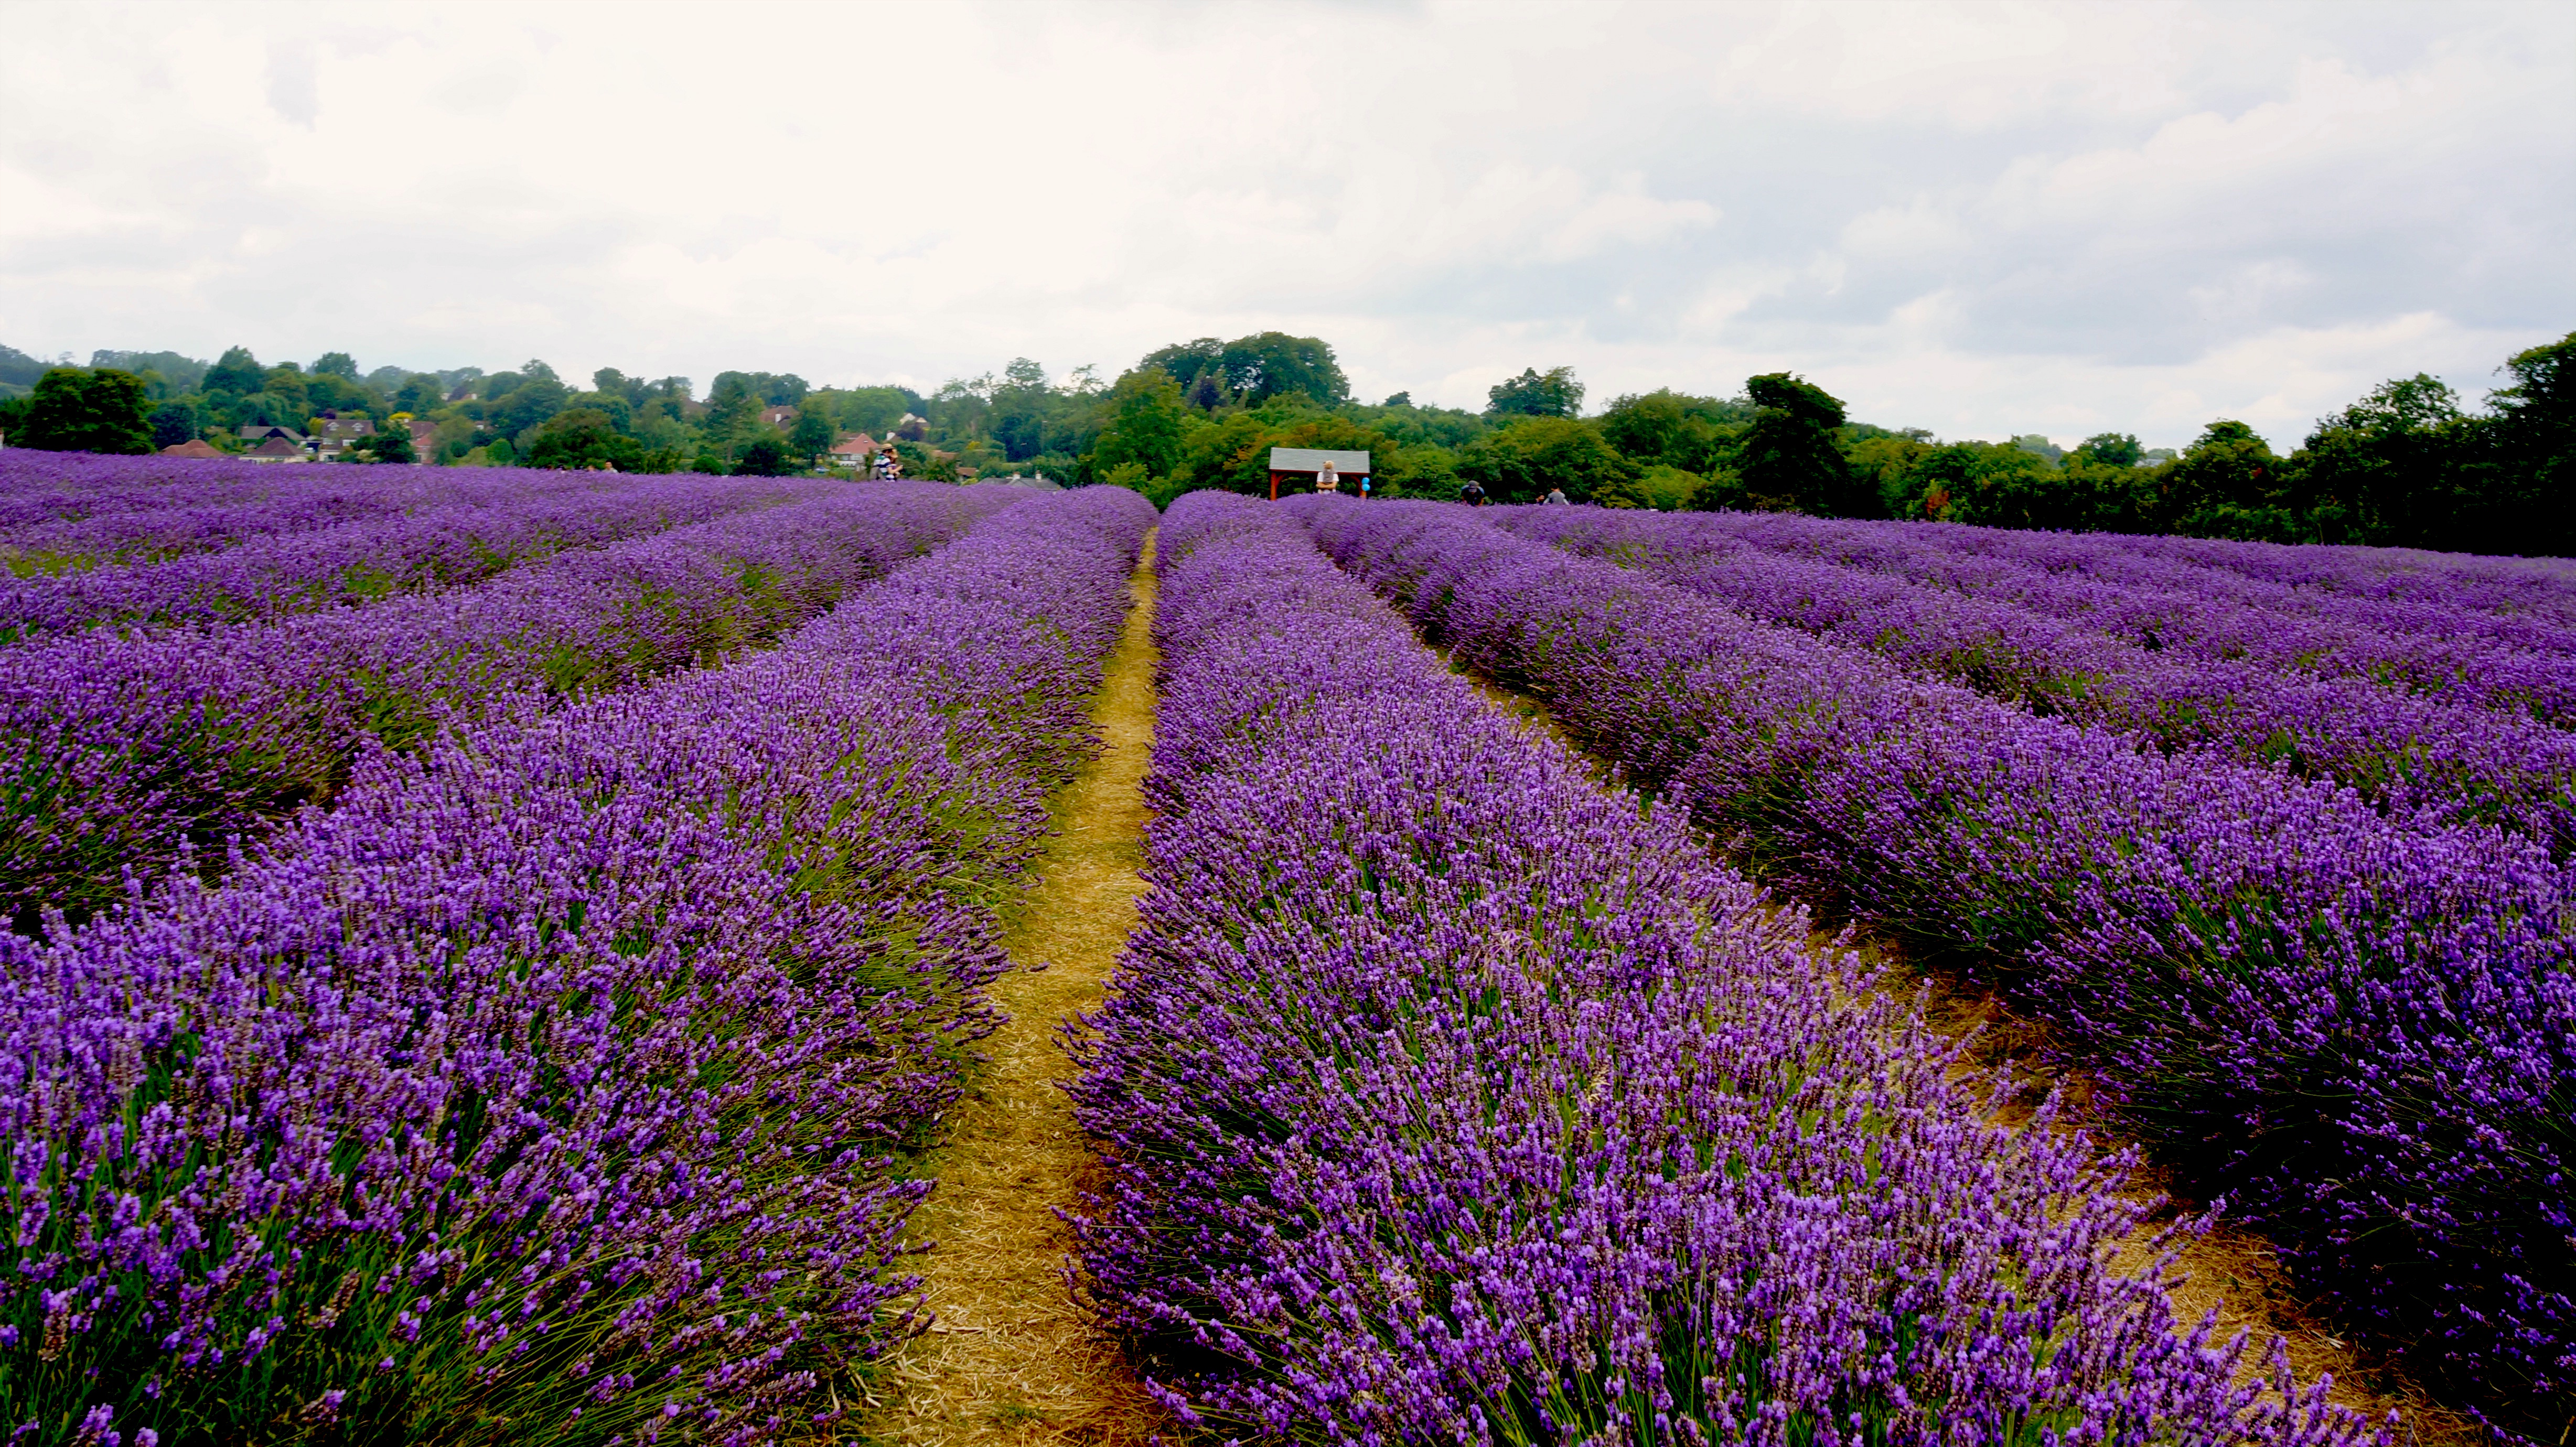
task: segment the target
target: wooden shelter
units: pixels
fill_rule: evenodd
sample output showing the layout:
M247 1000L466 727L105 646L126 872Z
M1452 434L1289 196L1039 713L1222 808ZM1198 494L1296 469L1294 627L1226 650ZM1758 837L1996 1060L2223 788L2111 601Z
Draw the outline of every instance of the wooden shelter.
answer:
M1311 487L1317 474L1328 461L1333 466L1342 485L1355 488L1370 472L1371 454L1364 450L1341 450L1274 447L1270 452L1269 467L1270 494L1272 501L1277 499L1282 481L1302 481Z

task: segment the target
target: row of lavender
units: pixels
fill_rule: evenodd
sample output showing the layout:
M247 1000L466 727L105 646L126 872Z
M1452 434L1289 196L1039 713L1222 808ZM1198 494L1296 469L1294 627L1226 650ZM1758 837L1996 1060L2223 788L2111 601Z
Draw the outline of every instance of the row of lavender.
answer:
M2131 734L2169 751L2211 751L2239 761L2285 764L2305 776L2348 784L2396 817L2436 826L2491 822L2531 835L2562 857L2576 849L2576 734L2522 715L2385 685L2355 674L2311 671L2204 648L2148 648L2117 634L2140 631L2105 619L2107 608L2063 606L2074 587L2152 607L2154 594L2092 581L2070 586L2029 565L1915 569L1935 576L1920 581L1897 570L1895 542L1880 550L1887 572L1754 546L1743 534L1783 530L1749 517L1524 508L1497 511L1492 520L1519 535L1623 563L1756 618L1805 630L2051 716ZM2249 609L2232 614L2240 628L2283 638L2298 625ZM2576 690L2576 655L2551 661L2552 670ZM2194 600L2196 609L2224 613L2236 605ZM2040 607L2015 600L2044 592Z
M1023 492L914 483L837 487L810 501L746 513L598 548L567 551L478 585L311 614L202 629L87 634L0 651L0 895L22 933L38 929L48 908L80 918L166 871L187 849L215 868L233 837L253 838L302 803L328 799L368 748L414 746L437 722L519 711L693 667L779 636L902 559L943 543Z
M11 1150L0 1185L0 1418L48 1443L321 1437L549 1442L772 1441L831 1417L848 1370L908 1326L901 1226L929 1184L894 1178L886 1158L956 1095L959 1061L992 1021L980 988L1001 963L987 895L1023 868L1045 823L1044 796L1079 754L1086 700L1126 609L1125 578L1152 511L1131 493L1095 490L1008 507L944 550L860 591L774 651L550 713L478 724L363 763L336 811L305 813L217 888L182 881L48 945L0 939L0 1100Z
M2292 1411L2231 1380L2244 1349L2180 1327L2158 1279L2111 1275L2102 1262L2140 1215L2115 1197L2120 1171L2070 1134L2002 1129L1947 1075L1955 1057L1843 955L1809 949L1803 923L1696 849L1682 818L1593 783L1577 756L1504 719L1275 509L1216 492L1175 503L1161 543L1164 695L1150 780L1149 893L1112 1002L1077 1033L1079 1119L1108 1148L1109 1186L1077 1228L1088 1286L1111 1320L1160 1360L1164 1400L1204 1428L1297 1440L1442 1443L2351 1441L2358 1426L2304 1395Z
M227 461L0 450L0 559L13 573L56 573L113 562L143 562L218 549L259 537L306 531L341 523L384 519L450 503L486 504L597 484L597 475L512 469L392 467L277 467Z
M2346 790L2218 760L2142 752L2123 736L2039 717L1854 651L1769 626L1634 571L1556 551L1437 505L1344 506L1327 499L1293 505L1325 548L1475 668L1538 692L1577 736L1779 877L1976 969L1993 967L2049 1020L2065 1057L2102 1081L2119 1111L2204 1192L2226 1192L2284 1245L2305 1282L2356 1324L2407 1350L2417 1367L2530 1422L2546 1420L2576 1367L2576 1230L2565 1186L2576 1085L2576 1002L2560 868L2532 842L2493 828L2400 829Z
M254 537L235 546L153 562L119 564L54 575L14 576L0 581L0 642L30 639L109 624L190 625L304 612L401 593L479 581L533 558L824 494L831 481L690 475L631 477L567 474L585 480L574 488L551 484L314 529Z
M248 503L314 489L375 488L420 477L428 470L383 468L310 469L155 455L137 457L8 449L0 458L0 528L8 531L195 503Z
M2246 570L2174 545L2196 540L2050 534L1946 525L1848 522L1763 514L1718 514L1691 522L1699 539L1840 564L2005 602L2145 647L2196 658L2240 659L2291 674L2350 678L2476 707L2527 714L2555 724L2576 724L2576 576L2557 560L2466 559L2419 575L2344 568ZM2432 580L2456 577L2460 597L2444 597ZM2392 598L2371 590L2402 578L2412 584ZM2478 567L2516 568L2509 585Z
M2576 586L2576 564L2567 559L2479 556L2397 548L2252 543L2176 536L2123 537L2052 534L2071 556L2093 557L2096 545L2107 544L2124 553L2222 569L2256 581L2325 592L2453 608L2466 606L2500 613L2541 612L2564 621L2576 622L2576 606L2568 595ZM1995 531L1944 525L1945 531L1964 534ZM1993 540L1965 539L1967 547L1993 546Z

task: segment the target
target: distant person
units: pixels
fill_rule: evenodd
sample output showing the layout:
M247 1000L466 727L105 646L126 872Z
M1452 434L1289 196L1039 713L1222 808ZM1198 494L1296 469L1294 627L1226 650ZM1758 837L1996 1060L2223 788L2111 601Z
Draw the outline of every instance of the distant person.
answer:
M1550 492L1543 500L1543 505L1555 506L1570 505L1570 501L1561 487L1552 487Z
M1483 506L1486 500L1485 490L1474 479L1461 483L1459 490L1459 501L1470 506Z
M1318 494L1337 494L1339 487L1339 477L1334 464L1328 458L1317 471L1315 487Z

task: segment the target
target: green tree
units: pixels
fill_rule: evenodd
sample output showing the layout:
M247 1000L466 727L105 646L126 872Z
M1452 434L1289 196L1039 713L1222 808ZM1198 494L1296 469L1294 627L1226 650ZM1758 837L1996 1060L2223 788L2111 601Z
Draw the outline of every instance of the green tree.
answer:
M1519 375L1489 388L1488 416L1573 417L1578 414L1585 389L1569 366L1559 366L1542 373L1528 367Z
M721 446L730 442L753 422L762 407L761 399L752 390L745 374L729 372L719 376L710 394L704 428L709 439Z
M239 396L262 391L266 372L248 348L235 346L226 350L206 374L203 383L205 391Z
M148 419L152 446L157 449L183 444L198 437L201 423L196 406L186 401L168 401L154 408Z
M2103 433L2089 437L2068 454L2069 458L2118 467L2132 467L2138 465L2145 455L2138 438L2131 434Z
M991 387L985 427L1002 448L1006 459L1013 462L1026 461L1045 452L1053 404L1058 400L1050 388L1042 365L1023 356L1006 365L1002 381Z
M675 451L648 448L644 443L619 431L611 414L600 408L578 407L557 414L536 428L528 439L523 458L524 465L537 468L584 470L607 465L621 472L670 472L679 465Z
M1290 336L1274 330L1228 342L1219 356L1225 385L1244 405L1254 406L1283 395L1298 394L1322 406L1337 406L1350 402L1349 386L1330 346L1319 338Z
M1474 440L1458 452L1457 475L1481 482L1492 500L1503 503L1539 502L1552 488L1563 488L1572 502L1627 507L1648 505L1648 497L1636 486L1641 470L1604 439L1596 423L1564 417L1530 417L1515 421Z
M356 462L387 463L413 463L419 461L408 428L396 425L357 439L343 455L344 460Z
M2153 518L2158 530L2197 536L2295 542L2302 530L2287 497L2284 467L2263 438L2243 421L2223 419L2212 422L2178 460L2159 470L2159 493Z
M788 445L792 455L812 461L828 451L837 439L837 431L823 405L801 407L788 439Z
M738 475L761 476L784 476L794 471L793 462L785 445L775 438L763 437L752 441L741 449L734 463L733 472Z
M55 368L44 373L31 392L26 416L19 433L8 440L14 445L41 450L140 455L153 450L148 400L141 382L130 373L114 369Z
M1179 465L1189 410L1180 385L1168 371L1158 367L1140 367L1121 376L1106 398L1107 419L1092 452L1095 473L1131 464L1141 466L1147 476L1161 478Z
M2491 394L2492 418L2484 428L2478 463L2482 474L2478 518L2491 550L2564 555L2576 550L2576 374L2576 332L2558 341L2518 353L2504 365L2513 383Z
M2066 456L2066 450L2059 447L2044 434L2019 434L2010 439L2010 445L2039 458L2053 466Z
M315 375L341 377L353 382L359 380L360 372L352 356L345 352L335 351L324 354L314 362L310 370Z
M1821 516L1876 516L1882 511L1879 499L1856 475L1839 448L1835 434L1846 420L1843 404L1822 389L1786 372L1748 378L1746 394L1758 409L1730 458L1748 501L1754 506L1799 511Z
M2342 411L2321 420L2291 460L2280 492L2289 517L2286 533L2301 540L2448 547L2473 546L2480 477L2467 464L2476 445L2475 426L2463 415L2453 389L2428 374L2388 381Z
M291 400L300 407L306 406L308 399L307 379L298 367L291 363L285 363L271 368L263 375L260 390L267 394Z
M391 401L392 410L424 415L443 404L444 391L436 377L425 374L413 374L405 379L393 394Z
M1600 419L1604 437L1633 461L1698 473L1714 471L1741 426L1750 419L1753 409L1742 403L1689 395L1662 389L1652 393L1623 395L1612 402Z
M1202 377L1214 375L1222 386L1225 344L1216 337L1204 337L1188 342L1169 345L1146 355L1138 364L1138 370L1159 369L1168 373L1186 395Z
M843 428L880 437L891 431L905 414L921 414L928 404L917 395L899 387L882 386L855 389L837 395L838 422Z

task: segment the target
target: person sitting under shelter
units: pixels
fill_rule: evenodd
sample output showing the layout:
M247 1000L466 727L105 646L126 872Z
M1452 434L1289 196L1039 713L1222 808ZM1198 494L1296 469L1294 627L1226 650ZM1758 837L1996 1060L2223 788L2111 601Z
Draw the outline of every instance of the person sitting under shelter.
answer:
M1333 462L1327 458L1319 467L1316 474L1315 488L1318 494L1337 494L1339 489L1339 478L1337 470Z

